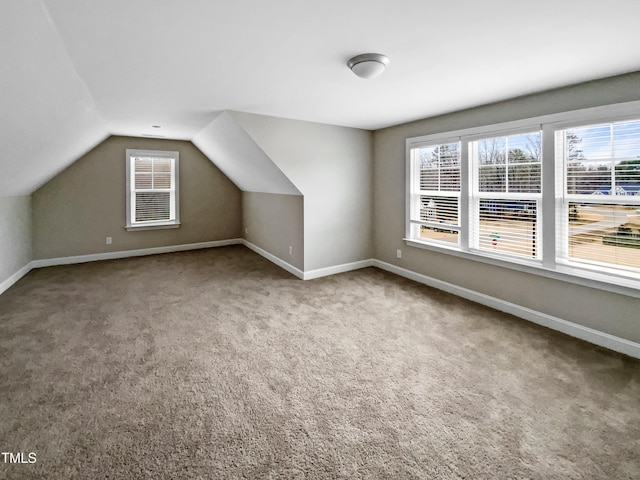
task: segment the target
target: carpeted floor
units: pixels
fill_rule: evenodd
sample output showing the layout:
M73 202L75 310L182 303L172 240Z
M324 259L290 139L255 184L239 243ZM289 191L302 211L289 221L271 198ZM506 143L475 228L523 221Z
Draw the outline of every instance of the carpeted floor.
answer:
M231 247L34 270L0 297L0 451L36 453L36 464L0 463L0 478L17 479L209 479L640 479L640 362L372 268L303 283L242 246Z

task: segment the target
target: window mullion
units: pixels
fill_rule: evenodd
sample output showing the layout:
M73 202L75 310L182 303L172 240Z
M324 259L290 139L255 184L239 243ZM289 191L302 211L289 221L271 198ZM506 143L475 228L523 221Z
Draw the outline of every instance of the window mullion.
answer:
M506 137L505 140L505 192L510 192L509 183L509 159L510 161L509 154L509 137Z
M460 148L460 199L459 203L460 227L460 232L459 236L460 244L460 248L465 251L469 251L469 233L471 225L470 207L469 203L471 198L470 194L472 186L470 171L469 142L462 138Z
M556 192L556 181L555 146L554 131L551 126L545 125L542 129L542 154L541 177L541 187L542 197L540 214L542 218L539 224L542 230L542 262L544 267L551 268L555 268L556 256L556 217L562 213L562 202L556 200L561 196L561 192Z
M611 195L613 196L617 195L616 184L615 161L615 146L614 127L613 123L609 126L610 149L611 175L611 185L612 183L611 191Z
M441 159L441 153L442 147L439 147L438 150L437 166L438 176L438 190L439 192L442 188L441 183L442 175L442 171L441 164L442 166Z

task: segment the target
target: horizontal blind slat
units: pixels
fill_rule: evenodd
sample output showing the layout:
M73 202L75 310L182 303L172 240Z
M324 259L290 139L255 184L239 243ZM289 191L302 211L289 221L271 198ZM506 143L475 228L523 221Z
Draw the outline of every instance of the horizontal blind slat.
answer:
M538 258L540 237L537 217L538 203L534 200L508 200L480 199L478 203L477 240L478 248L530 258Z
M172 214L171 202L173 189L173 172L174 158L142 156L134 158L134 190L132 194L134 198L134 222L154 222L171 220Z

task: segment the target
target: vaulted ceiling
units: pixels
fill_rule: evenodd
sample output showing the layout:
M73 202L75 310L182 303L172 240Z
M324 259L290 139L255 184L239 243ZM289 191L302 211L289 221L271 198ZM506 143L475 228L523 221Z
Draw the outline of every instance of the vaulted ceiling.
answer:
M217 119L221 110L235 110L368 129L378 128L575 83L640 69L640 31L637 27L640 7L638 0L540 0L526 3L509 0L330 0L314 1L278 0L188 0L11 0L3 2L0 23L1 101L0 140L2 146L0 196L27 194L110 134L193 139ZM355 77L346 67L347 58L366 51L386 53L392 61L383 76L368 81Z

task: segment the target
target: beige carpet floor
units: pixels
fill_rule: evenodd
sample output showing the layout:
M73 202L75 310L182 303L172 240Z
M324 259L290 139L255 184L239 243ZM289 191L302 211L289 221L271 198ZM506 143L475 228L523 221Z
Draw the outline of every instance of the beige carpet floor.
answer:
M373 268L302 282L242 246L205 250L34 270L0 297L0 451L36 453L36 464L0 463L0 478L9 479L365 479L640 479L640 362Z

